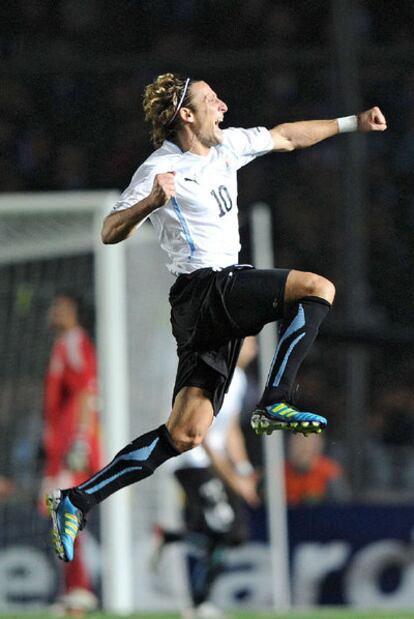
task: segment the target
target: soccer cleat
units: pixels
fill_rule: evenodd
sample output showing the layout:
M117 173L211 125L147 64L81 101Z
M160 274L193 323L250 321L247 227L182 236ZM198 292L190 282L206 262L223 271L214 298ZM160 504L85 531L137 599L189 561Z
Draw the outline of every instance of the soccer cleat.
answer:
M287 430L296 433L301 433L305 436L312 433L320 433L327 427L327 419L319 415L308 412L301 412L284 402L281 402L254 410L251 419L251 426L258 435L268 434L269 435L275 430Z
M69 498L59 488L46 495L46 503L49 514L52 519L52 539L55 552L60 559L67 562L72 561L74 554L74 545L77 534L83 527L86 521L81 511L73 505Z

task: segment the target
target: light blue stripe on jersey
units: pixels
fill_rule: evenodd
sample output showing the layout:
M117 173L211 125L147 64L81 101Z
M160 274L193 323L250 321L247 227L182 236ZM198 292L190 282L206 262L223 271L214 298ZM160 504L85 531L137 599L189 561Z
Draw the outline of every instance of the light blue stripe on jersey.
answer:
M176 213L180 224L182 228L187 242L190 250L190 254L187 258L191 259L196 250L194 242L186 220L183 214L182 210L177 201L175 197L172 197L171 200L174 210Z

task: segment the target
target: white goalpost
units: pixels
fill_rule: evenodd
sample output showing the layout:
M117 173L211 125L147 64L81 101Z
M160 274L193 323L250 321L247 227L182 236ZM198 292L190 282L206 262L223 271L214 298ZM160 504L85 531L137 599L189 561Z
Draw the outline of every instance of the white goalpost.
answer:
M270 541L270 552L272 604L274 608L283 611L288 610L291 606L291 602L288 549L288 529L287 525L283 436L282 432L276 432L264 439L264 449L266 477L267 517ZM251 208L251 215L254 263L257 268L274 268L274 255L272 239L272 223L269 205L262 203L255 203ZM258 336L259 346L259 376L261 384L265 384L277 341L277 331L274 323L266 325Z

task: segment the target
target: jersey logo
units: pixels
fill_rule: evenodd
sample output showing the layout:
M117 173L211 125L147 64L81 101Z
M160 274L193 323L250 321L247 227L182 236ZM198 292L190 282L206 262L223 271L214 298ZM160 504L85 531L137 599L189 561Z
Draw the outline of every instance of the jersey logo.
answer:
M197 184L199 184L198 180L195 178L184 177L184 181L193 182Z

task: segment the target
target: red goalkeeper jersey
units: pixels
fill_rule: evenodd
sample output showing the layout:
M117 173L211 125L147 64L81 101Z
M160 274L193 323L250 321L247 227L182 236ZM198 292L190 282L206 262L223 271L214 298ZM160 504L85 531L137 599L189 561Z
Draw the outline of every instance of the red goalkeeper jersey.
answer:
M45 431L44 442L46 454L46 476L55 476L67 468L66 457L75 440L81 440L86 443L89 455L87 468L78 476L84 478L100 468L100 441L99 422L96 404L97 396L97 368L95 348L88 334L80 327L75 327L58 337L52 349L45 384ZM82 411L85 406L85 397L88 403L88 421L87 426L81 418Z

